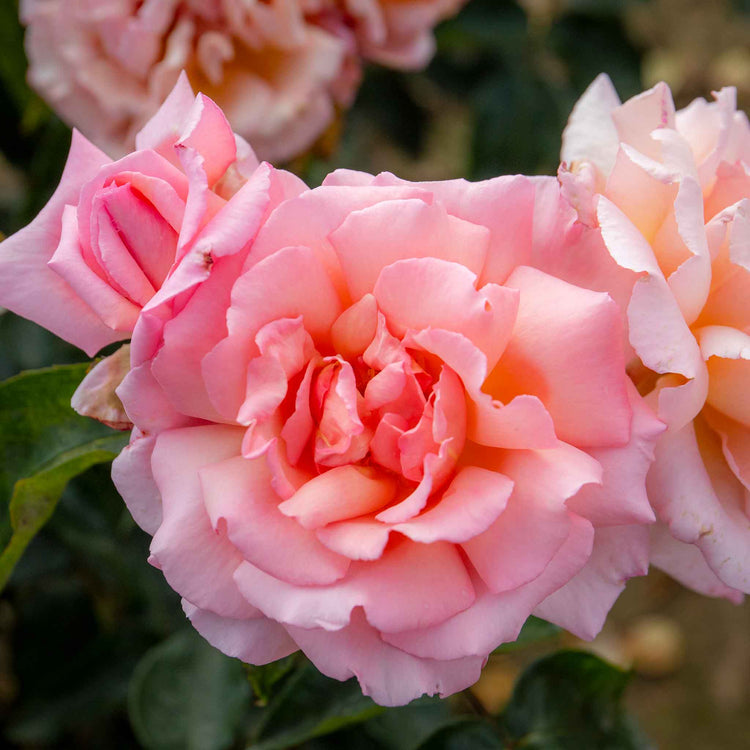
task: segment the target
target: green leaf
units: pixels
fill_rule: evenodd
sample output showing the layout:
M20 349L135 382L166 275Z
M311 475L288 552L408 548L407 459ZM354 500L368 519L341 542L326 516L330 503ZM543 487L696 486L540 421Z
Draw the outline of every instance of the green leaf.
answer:
M247 675L253 690L256 706L267 706L275 689L289 674L298 664L297 654L293 654L285 658L274 661L269 664L257 666L253 665L246 665Z
M250 687L246 679L242 663L226 656L212 647L193 631L183 631L147 652L134 671L128 694L128 708L131 724L140 743L149 750L222 750L234 744L250 701Z
M511 746L532 750L585 750L589 748L607 748L611 750L637 750L650 747L640 735L623 709L621 701L623 692L629 679L629 674L588 653L572 651L561 651L533 663L520 678L502 718Z
M434 734L425 742L419 746L417 750L504 750L508 747L503 741L496 728L488 720L474 719L463 719L443 728Z
M281 690L274 696L255 731L256 742L249 746L256 750L282 750L299 744L310 739L332 733L345 727L364 722L386 710L363 695L355 679L344 682L333 680L322 675L311 664L307 663L286 681Z
M112 460L127 442L127 437L95 421L78 416L69 405L72 393L85 375L88 365L82 364L27 372L0 383L0 501L7 499L0 512L0 543L4 549L0 557L0 591L5 586L16 564L31 540L50 517L68 481L95 464Z
M363 730L369 736L391 750L417 750L429 738L445 727L463 720L451 712L449 702L437 698L423 697L405 706L389 709L364 725Z

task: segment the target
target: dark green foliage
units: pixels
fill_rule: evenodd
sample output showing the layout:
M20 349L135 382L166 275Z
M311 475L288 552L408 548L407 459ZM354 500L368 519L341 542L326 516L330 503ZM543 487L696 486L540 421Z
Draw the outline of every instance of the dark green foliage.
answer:
M612 750L634 750L647 747L624 712L621 699L628 680L628 674L589 653L572 651L562 651L537 661L519 679L502 719L511 747L522 747L531 750L595 750L600 747Z
M68 481L95 464L112 460L127 442L127 437L95 421L77 415L70 407L71 396L86 373L87 365L69 365L27 372L0 383L0 496L2 500L0 523L0 591L5 586L13 569L30 541L50 517Z
M226 657L206 643L195 631L187 630L178 633L145 654L133 673L128 694L129 716L136 735L143 746L149 750L225 750L233 745L248 707L251 692L241 662Z

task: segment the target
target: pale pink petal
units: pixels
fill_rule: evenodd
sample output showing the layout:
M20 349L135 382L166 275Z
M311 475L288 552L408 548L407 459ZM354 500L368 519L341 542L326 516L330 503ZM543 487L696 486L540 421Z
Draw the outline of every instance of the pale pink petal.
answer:
M331 327L342 311L341 301L331 280L324 267L311 250L305 247L287 247L253 266L238 279L232 291L232 304L227 316L229 333L252 337L267 323L279 318L293 318L302 315L306 329L316 342L329 340ZM315 295L310 294L311 289L315 289Z
M609 611L631 577L644 575L648 572L649 552L649 540L648 531L644 526L628 525L596 529L593 550L585 566L566 584L552 593L534 609L534 614L558 625L585 640L591 640L600 632Z
M349 560L326 549L311 531L307 531L294 520L287 517L277 508L281 499L272 486L272 475L264 457L251 460L236 456L204 468L199 472L205 505L213 527L217 532L225 534L244 559L273 576L296 586L315 586L328 584L341 579L349 568Z
M130 420L144 432L153 433L193 424L195 420L175 409L171 401L153 375L150 362L131 368L115 391Z
M403 539L399 544L387 549L380 559L370 562L353 562L346 577L336 584L322 587L296 587L274 578L244 561L234 576L245 598L268 616L286 625L338 631L349 624L353 609L362 605L369 623L382 632L396 632L407 629L426 627L440 622L471 605L474 599L474 590L463 562L456 548L446 542L423 546Z
M706 406L702 413L710 427L720 435L722 443L722 450L725 458L732 471L748 491L750 491L750 437L746 426L728 418ZM750 505L748 511L750 516Z
M513 590L535 579L544 570L570 534L571 515L565 502L578 492L583 485L600 482L602 470L598 463L587 454L561 442L557 448L543 451L498 451L496 466L485 466L505 475L514 482L514 488L506 509L486 531L462 544L463 549L490 590L495 593Z
M372 341L376 333L378 322L378 311L376 301L372 294L366 294L344 311L335 322L331 331L333 347L343 358L352 359L363 354Z
M253 615L255 611L241 595L232 577L242 558L226 536L214 531L205 508L199 473L201 468L223 461L239 453L243 430L235 428L213 425L166 431L157 436L152 459L153 476L162 496L163 520L151 543L151 552L172 588L197 606L223 616L240 618Z
M612 117L616 128L619 141L626 143L646 155L658 159L660 155L658 143L650 136L652 132L660 128L675 128L675 110L669 86L662 82L652 88L630 99L612 112Z
M513 488L513 481L501 474L478 467L466 466L460 470L434 507L404 523L397 524L392 528L417 542L428 544L437 541L447 541L455 543L465 542L484 532L505 509Z
M747 504L747 491L732 473L722 454L720 440L699 419L678 431L665 434L659 441L656 448L656 459L647 477L647 488L650 499L659 519L669 526L670 531L679 541L697 545L711 568L726 586L750 593L750 519L745 511Z
M479 287L488 283L503 284L514 267L518 265L528 264L532 249L532 221L536 178L529 178L522 175L504 176L473 183L463 179L412 183L402 180L391 173L382 173L372 180L372 185L395 186L400 185L423 189L433 194L451 215L476 225L486 227L490 232L489 244L483 269L479 276ZM361 173L347 174L345 170L340 170L333 175L356 182Z
M94 310L104 323L112 329L126 334L124 338L132 331L141 308L121 295L104 279L87 265L83 255L76 210L73 206L66 206L62 214L60 242L47 265L66 282L74 292Z
M562 440L581 446L604 447L623 445L628 441L631 415L623 374L625 363L620 338L620 312L609 296L584 290L527 267L520 267L512 273L507 283L520 291L520 305L512 337L497 367L488 379L485 390L501 401L508 402L515 396L528 394L537 396L544 404L553 419L557 436Z
M138 430L134 430L129 445L125 447L112 463L112 480L117 490L124 500L133 518L140 527L149 534L154 535L162 522L162 506L161 495L153 477L151 458L156 438L151 435L142 436Z
M186 415L217 422L225 421L210 402L202 375L201 364L203 358L226 333L226 310L229 304L231 288L242 262L242 257L229 256L218 258L205 273L205 280L198 284L187 302L179 312L173 312L162 326L162 346L153 358L151 367L153 375L162 388L165 395L176 410ZM137 327L134 333L134 345L139 342L142 331ZM152 312L144 313L158 319ZM165 313L170 306L165 306Z
M118 227L105 207L109 198L118 193L129 190L128 188L110 187L99 192L93 201L90 221L92 230L91 235L93 260L99 267L105 281L124 297L139 306L144 306L155 293L155 289L124 242ZM159 245L160 238L148 237L148 212L146 210L142 229L145 241L156 241L155 247L161 249ZM130 221L137 221L140 206L131 206ZM163 248L169 255L169 244ZM172 253L170 265L174 258Z
M381 271L390 264L402 259L433 257L461 264L478 276L481 272L485 261L490 234L486 228L450 216L440 204L429 205L421 200L409 199L405 200L386 200L371 207L350 213L338 229L331 233L330 240L339 258L350 294L354 300L373 290Z
M301 526L307 529L316 529L329 523L344 520L371 513L381 508L391 501L395 493L395 482L387 476L373 469L351 465L347 465L330 469L307 482L290 498L279 505L279 511L286 516L296 519Z
M199 93L187 117L179 139L175 144L175 148L185 148L194 149L202 158L209 186L213 185L236 159L237 151L234 134L230 125L222 111L211 99Z
M250 261L256 263L275 253L281 248L302 245L312 250L330 274L338 291L346 295L346 288L338 259L328 237L351 213L387 200L402 199L418 199L431 203L432 197L428 192L411 187L375 188L367 186L355 188L348 187L324 186L311 191L307 190L298 196L278 206L269 217L262 230L258 235Z
M207 610L200 609L183 598L182 603L183 610L193 626L210 644L230 657L237 658L246 663L257 665L263 665L285 657L299 649L282 626L258 613L258 617L237 619L221 616Z
M657 524L650 528L651 546L650 559L653 564L687 587L707 596L722 597L736 604L741 603L744 597L742 592L727 586L711 569L696 545L684 543L673 537L666 526L662 524Z
M58 187L48 203L31 224L2 242L0 246L0 305L43 326L57 335L84 350L90 357L107 344L122 338L122 334L111 330L65 280L46 265L60 242L64 206L78 203L81 187L96 174L98 168L111 161L75 130L67 163Z
M356 676L363 692L381 705L390 706L403 705L425 693L446 696L470 686L477 680L486 655L450 660L446 660L441 656L434 660L417 658L385 643L376 629L367 623L364 616L355 611L350 626L333 633L318 629L304 629L286 625L290 635L321 672L335 679L344 680Z
M511 335L519 302L519 292L490 283L477 290L475 286L476 276L463 265L431 258L395 261L381 271L374 289L378 307L387 319L389 329L395 336L401 336L409 329L420 330L429 327L455 331L462 334L476 345L487 357L489 370L493 368L503 351Z
M461 378L469 398L467 402L467 438L481 444L494 447L521 448L542 448L553 447L557 442L553 422L545 407L537 397L525 395L515 397L506 406L482 390L487 374L487 358L470 341L460 334L438 329L430 329L411 334L407 338L409 343L434 354Z
M389 540L391 527L370 517L363 517L330 524L316 530L316 535L323 544L330 549L353 560L375 560L381 557Z
M160 288L175 260L177 235L169 223L151 202L139 198L131 184L102 192L103 205L124 245L152 286L152 290Z
M195 101L195 95L191 87L186 74L182 72L173 88L159 109L135 136L135 145L137 150L153 149L168 159L172 159L177 163L173 148L174 143L180 138L185 121Z
M572 111L562 137L561 159L569 165L582 160L592 161L605 177L610 173L614 165L619 143L618 133L612 118L613 111L620 106L620 100L609 77L604 72L595 78L577 102Z
M589 484L583 487L567 504L570 509L599 526L607 526L615 524L650 523L656 519L649 503L645 487L645 479L654 457L654 447L656 440L664 431L665 425L656 418L651 410L640 397L632 384L628 381L628 393L633 414L630 440L624 447L592 449L588 453L603 467L602 485Z
M707 403L730 418L750 428L750 335L730 327L720 326L709 326L698 330L697 336L704 359L706 359L709 378Z
M523 624L536 606L579 572L591 555L594 530L588 521L572 514L569 535L542 573L532 581L515 589L499 594L490 593L479 580L474 580L477 597L473 606L430 628L396 633L383 633L383 640L421 658L454 659L470 656L484 656L501 644L516 639Z

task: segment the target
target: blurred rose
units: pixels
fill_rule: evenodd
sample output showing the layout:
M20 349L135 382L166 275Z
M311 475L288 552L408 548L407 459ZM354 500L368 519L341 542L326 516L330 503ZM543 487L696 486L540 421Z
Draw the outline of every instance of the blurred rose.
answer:
M152 298L201 233L215 227L214 217L226 224L226 199L239 190L244 195L256 190L258 203L268 202L269 165L260 166L248 145L235 137L223 114L211 100L193 93L183 76L158 114L136 136L137 150L114 163L75 131L68 161L58 189L33 223L0 244L0 305L36 322L92 355L109 342L129 338L142 307ZM185 266L200 276L208 259L189 257Z
M568 249L568 279L610 292L626 308L632 357L629 368L632 379L669 428L656 447L656 461L648 476L648 494L662 524L654 526L652 560L679 580L701 592L737 600L750 589L750 237L750 130L745 114L736 110L734 89L722 89L710 103L700 99L676 113L669 88L663 83L621 105L609 79L600 75L576 105L564 135L560 179L581 221L593 227L599 243L589 237L588 251L574 241Z
M345 16L350 27L354 29L360 53L363 57L385 65L399 68L414 69L424 67L432 57L435 45L432 29L440 21L455 14L468 0L344 0Z
M356 675L365 691L382 704L402 704L425 692L448 694L474 683L490 650L514 638L532 611L585 637L593 637L628 577L646 572L650 511L643 484L656 435L663 429L626 378L620 312L610 296L573 286L544 271L547 236L536 236L534 217L558 182L512 177L483 182L405 183L392 176L336 171L322 185L279 203L263 221L249 251L217 258L201 283L188 288L176 272L141 313L132 341L132 368L117 392L136 428L131 444L114 463L113 477L136 519L153 536L151 560L180 594L193 625L217 648L251 663L264 663L301 648L324 673L341 680Z
M116 156L131 150L134 134L155 111L185 69L192 84L218 102L236 132L248 139L261 158L284 161L308 149L334 118L336 106L350 106L360 79L360 55L391 65L416 68L425 65L433 53L432 25L461 6L463 0L249 0L21 0L21 17L27 26L26 47L30 64L29 81L68 123L80 128L93 142Z

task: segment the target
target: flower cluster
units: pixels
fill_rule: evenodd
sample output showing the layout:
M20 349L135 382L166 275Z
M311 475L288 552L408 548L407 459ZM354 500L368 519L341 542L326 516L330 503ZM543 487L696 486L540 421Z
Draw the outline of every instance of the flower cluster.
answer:
M61 185L39 218L0 247L0 303L46 326L91 353L114 340L131 342L95 366L73 398L78 411L133 430L130 443L113 464L113 479L138 524L152 536L150 559L180 596L194 628L223 652L258 665L301 649L327 676L358 679L364 692L386 706L402 704L424 693L447 695L472 684L492 649L515 638L527 617L534 613L587 639L595 636L628 577L645 574L650 559L699 590L735 599L748 590L748 425L748 129L727 91L676 114L663 85L620 106L607 79L598 79L576 108L565 133L560 178L513 176L478 182L408 183L390 174L335 171L316 189L256 158L209 97L193 96L184 77L155 116L137 136L137 151L113 163L77 134Z
M333 119L337 108L350 106L359 83L362 58L398 68L422 68L433 55L432 26L458 10L465 0L121 0L114 2L67 0L21 0L21 17L27 26L26 48L30 63L29 81L68 123L81 129L100 147L116 155L131 151L135 132L154 114L184 69L193 85L210 96L223 108L237 132L252 142L257 153L266 159L287 160L311 146Z

